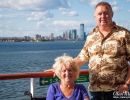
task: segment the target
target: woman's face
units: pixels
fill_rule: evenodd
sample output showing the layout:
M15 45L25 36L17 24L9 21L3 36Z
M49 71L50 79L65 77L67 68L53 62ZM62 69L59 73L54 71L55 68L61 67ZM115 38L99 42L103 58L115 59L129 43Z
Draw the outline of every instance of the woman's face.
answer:
M112 12L110 9L109 10L107 6L98 6L95 10L95 17L97 25L97 26L101 27L99 26L107 26L107 27L111 25L112 23L112 15L113 17Z
M61 78L61 82L68 83L73 83L74 82L76 78L76 73L77 75L76 71L73 71L75 70L71 67L67 67L63 66L63 68L61 70L61 76L60 74Z

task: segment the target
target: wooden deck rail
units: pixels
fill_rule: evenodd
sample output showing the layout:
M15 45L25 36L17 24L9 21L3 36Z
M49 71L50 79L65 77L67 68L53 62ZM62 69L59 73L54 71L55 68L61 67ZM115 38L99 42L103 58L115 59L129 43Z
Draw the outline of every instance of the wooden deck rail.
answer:
M42 78L47 79L47 78L51 78L55 79L53 78L54 72L49 71L47 72L31 72L17 73L0 74L0 80L10 80L19 79L26 78L30 78L30 91L25 91L25 93L23 94L30 96L30 100L46 100L46 97L35 97L34 94L34 79L32 78ZM85 75L86 76L87 75L88 77L89 73L88 70L81 70L80 73L80 75ZM40 85L41 83L44 84L46 83L42 83L43 81L44 80L40 81ZM49 84L51 83L48 79Z
M50 72L30 72L20 73L16 73L4 74L0 74L0 80L11 80L25 78L34 78L47 77L53 77L53 74L55 73L48 71ZM81 70L80 73L80 75L88 75L89 74L88 70Z

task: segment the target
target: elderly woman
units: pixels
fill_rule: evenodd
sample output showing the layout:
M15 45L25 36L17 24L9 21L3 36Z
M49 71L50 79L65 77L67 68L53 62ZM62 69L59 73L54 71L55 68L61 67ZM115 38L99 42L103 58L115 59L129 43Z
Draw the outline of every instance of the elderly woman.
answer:
M89 100L89 97L87 92L85 88L82 84L75 84L75 80L78 78L79 74L79 66L76 66L72 57L68 56L62 56L55 59L55 64L53 66L54 71L56 75L60 80L60 82L58 83L51 84L48 90L47 95L47 100Z

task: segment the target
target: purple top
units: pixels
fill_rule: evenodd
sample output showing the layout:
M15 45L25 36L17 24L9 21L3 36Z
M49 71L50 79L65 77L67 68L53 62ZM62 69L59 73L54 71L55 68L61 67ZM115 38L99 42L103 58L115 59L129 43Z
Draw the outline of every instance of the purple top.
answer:
M55 83L50 85L47 93L47 96L46 100L84 100L87 96L89 98L87 91L84 86L85 85L79 84L75 84L75 88L71 96L68 98L65 97L60 88L60 84L59 83Z

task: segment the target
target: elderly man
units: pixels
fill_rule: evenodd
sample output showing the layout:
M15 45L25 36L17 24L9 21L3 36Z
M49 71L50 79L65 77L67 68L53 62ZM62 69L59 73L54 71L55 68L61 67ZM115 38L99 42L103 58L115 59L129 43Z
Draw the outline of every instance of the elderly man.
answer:
M121 98L123 97L119 95L125 91L128 91L128 89L130 82L130 67L128 62L130 61L130 32L126 29L120 26L116 25L116 23L112 21L113 13L113 12L112 8L110 4L106 2L100 2L96 5L95 10L95 14L94 14L96 21L97 26L93 29L93 31L89 34L88 35L87 39L83 48L77 57L75 58L75 62L76 62L78 66L82 66L83 64L88 63L90 75L90 79L89 90L92 96L92 100L115 100L115 98ZM130 95L128 98L126 95L125 99L123 98L122 100L125 100L126 98L130 99ZM116 91L118 92L118 97L114 97L114 95L117 95Z

